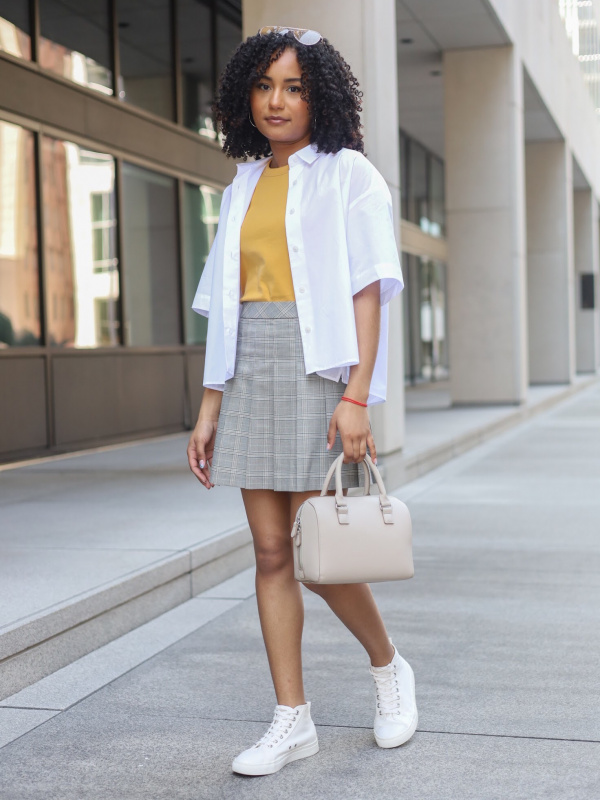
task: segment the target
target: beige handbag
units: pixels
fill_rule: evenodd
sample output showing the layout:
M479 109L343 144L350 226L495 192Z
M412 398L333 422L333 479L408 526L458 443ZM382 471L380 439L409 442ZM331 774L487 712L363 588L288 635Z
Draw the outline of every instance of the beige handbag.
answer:
M343 496L341 485L341 471L344 455L340 454L331 465L318 497L310 497L301 504L297 512L291 534L293 541L294 573L296 580L307 583L328 584L356 583L398 580L411 578L414 574L412 551L412 526L408 507L398 498L388 497L380 473L368 454L362 463L365 476L364 496ZM370 495L370 468L380 491L378 495ZM334 471L336 491L335 496L326 495Z

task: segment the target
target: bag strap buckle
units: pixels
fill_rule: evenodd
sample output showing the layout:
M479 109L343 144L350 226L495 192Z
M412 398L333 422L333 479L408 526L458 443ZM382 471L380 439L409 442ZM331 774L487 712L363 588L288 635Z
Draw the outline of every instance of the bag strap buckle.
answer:
M349 524L348 508L347 504L339 504L336 497L335 501L335 505L339 524Z
M393 510L392 505L387 496L386 495L384 501L380 495L379 503L383 518L385 524L394 524L393 514Z

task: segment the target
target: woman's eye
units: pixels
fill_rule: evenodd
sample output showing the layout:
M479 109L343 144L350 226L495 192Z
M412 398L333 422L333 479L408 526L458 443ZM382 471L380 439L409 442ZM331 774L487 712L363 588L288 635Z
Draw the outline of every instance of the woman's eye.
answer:
M256 88L260 89L267 88L267 89L271 88L269 84L262 83L258 83ZM301 91L301 87L297 86L290 86L289 89L291 89L296 90L292 93L298 93L296 92Z

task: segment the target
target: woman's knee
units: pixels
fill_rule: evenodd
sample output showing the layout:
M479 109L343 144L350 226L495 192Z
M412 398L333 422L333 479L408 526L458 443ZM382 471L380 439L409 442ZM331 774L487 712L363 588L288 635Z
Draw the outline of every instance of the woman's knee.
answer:
M250 527L252 532L257 570L262 575L275 574L289 567L292 560L290 529L288 529L289 509L289 493L266 490L248 490L242 489L242 495Z
M273 575L289 570L290 566L293 562L293 557L290 538L290 542L276 541L267 543L260 543L255 540L254 545L257 571L262 575Z

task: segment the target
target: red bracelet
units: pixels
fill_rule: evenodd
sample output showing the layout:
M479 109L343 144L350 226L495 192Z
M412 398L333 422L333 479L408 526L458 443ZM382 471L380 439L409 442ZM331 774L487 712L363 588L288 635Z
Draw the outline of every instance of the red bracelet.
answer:
M344 400L358 405L366 408L367 407L367 403L363 403L361 402L345 396L342 396L341 400Z

